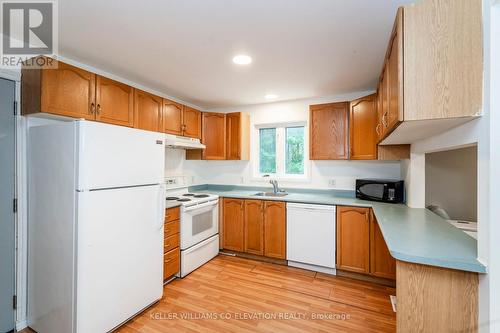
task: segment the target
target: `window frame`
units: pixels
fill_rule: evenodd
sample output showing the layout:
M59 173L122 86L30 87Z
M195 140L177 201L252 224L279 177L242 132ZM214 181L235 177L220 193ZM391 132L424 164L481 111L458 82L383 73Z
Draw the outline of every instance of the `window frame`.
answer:
M254 125L253 135L255 143L253 153L253 159L255 162L253 168L253 176L254 180L262 180L273 179L296 182L306 182L310 180L309 140L307 121L296 121L294 122L273 123L257 124ZM286 174L286 127L304 127L304 174ZM276 128L276 173L260 173L260 129L265 129L267 128Z

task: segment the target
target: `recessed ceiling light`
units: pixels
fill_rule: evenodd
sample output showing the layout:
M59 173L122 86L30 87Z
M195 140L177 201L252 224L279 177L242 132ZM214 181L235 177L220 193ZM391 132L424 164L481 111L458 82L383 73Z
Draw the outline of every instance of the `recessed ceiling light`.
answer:
M277 98L278 96L275 94L269 94L265 95L265 98L268 100L272 100Z
M246 55L235 55L237 56L233 57L233 63L240 65L247 65L251 63L252 62L252 58L250 56Z

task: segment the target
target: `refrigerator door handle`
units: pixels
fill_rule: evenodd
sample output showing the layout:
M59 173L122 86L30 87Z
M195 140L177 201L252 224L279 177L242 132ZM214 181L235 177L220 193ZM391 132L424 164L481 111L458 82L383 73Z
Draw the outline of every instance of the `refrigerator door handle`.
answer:
M158 203L159 211L158 222L159 220L158 230L160 230L164 227L164 223L165 205L166 205L165 198L165 186L164 184L160 184L159 188Z

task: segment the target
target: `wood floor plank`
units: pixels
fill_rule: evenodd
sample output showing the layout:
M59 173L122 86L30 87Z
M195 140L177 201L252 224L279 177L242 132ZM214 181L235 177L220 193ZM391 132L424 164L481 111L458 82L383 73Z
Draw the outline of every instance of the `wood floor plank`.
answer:
M198 333L212 332L223 333L251 333L255 332L264 333L287 332L295 333L317 332L396 332L396 316L392 311L389 295L394 294L396 289L372 283L328 275L286 266L235 257L220 255L183 279L177 279L164 287L164 296L160 301L118 329L117 333L158 333L175 332ZM22 333L32 333L23 329Z
M178 279L165 286L163 299L140 316L132 320L116 332L123 333L192 332L299 332L395 332L396 327L395 315L392 311L389 295L395 294L395 289L367 282L332 276L280 265L221 255L183 279ZM167 314L175 315L177 319L166 319ZM203 318L212 314L219 318ZM152 314L160 315L161 319L156 319Z

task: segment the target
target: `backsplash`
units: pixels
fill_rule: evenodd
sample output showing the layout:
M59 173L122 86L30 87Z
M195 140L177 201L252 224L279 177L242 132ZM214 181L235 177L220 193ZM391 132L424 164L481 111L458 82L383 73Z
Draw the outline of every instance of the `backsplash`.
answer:
M252 161L201 161L185 160L185 150L166 148L165 172L167 177L178 177L185 181L185 185L208 184L225 184L267 186L269 181L265 179L254 178L252 172ZM280 181L280 186L294 188L308 188L354 190L355 178L401 178L401 164L398 160L394 162L380 161L311 161L309 180L289 181Z

